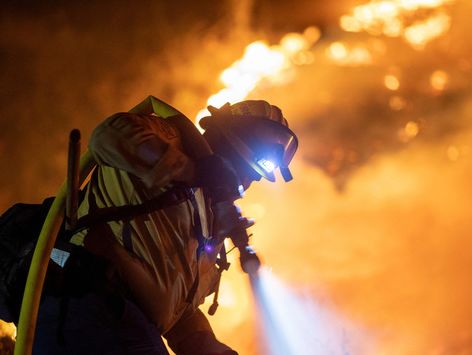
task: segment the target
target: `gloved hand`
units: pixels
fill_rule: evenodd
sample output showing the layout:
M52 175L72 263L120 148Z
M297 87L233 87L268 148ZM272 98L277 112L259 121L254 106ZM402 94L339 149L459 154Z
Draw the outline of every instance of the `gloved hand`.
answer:
M108 260L113 262L115 260L116 256L120 254L120 249L124 249L122 245L118 242L114 236L111 228L108 223L101 223L92 227L89 231L84 240L84 246L87 250L96 255L104 258Z
M207 331L199 331L189 334L181 334L181 332L186 330L179 329L177 333L171 336L177 336L183 338L176 339L168 338L168 333L166 337L169 345L174 352L179 355L238 355L238 353L225 344L217 340L215 336L211 330ZM177 343L173 342L177 339Z
M240 187L241 183L239 177L229 161L217 155L214 154L198 160L195 164L195 174L194 185L196 186L203 187L210 195L214 202L229 200L234 200L241 197Z

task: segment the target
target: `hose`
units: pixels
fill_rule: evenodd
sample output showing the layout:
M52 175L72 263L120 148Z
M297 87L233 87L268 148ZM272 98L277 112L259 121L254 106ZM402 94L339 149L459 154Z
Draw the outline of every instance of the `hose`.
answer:
M34 338L40 300L51 253L64 218L64 213L66 201L67 182L64 182L60 188L44 222L33 256L25 287L20 314L17 333L14 355L31 355ZM83 182L96 164L92 156L87 150L81 158L79 168L80 181Z

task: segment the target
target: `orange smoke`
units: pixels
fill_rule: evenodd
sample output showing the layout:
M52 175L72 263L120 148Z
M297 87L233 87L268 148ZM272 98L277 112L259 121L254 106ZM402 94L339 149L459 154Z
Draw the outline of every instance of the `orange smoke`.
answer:
M142 13L142 21L120 27L131 33L127 47L104 47L108 42L107 31L83 32L71 23L58 32L39 22L17 19L5 25L5 38L38 57L28 71L14 71L11 81L35 76L34 67L39 71L37 89L26 92L23 105L12 104L1 113L22 128L17 149L2 137L0 151L11 166L24 165L24 170L9 172L20 184L14 189L7 186L0 191L1 203L53 195L65 173L65 132L76 126L89 131L102 119L115 111L128 109L151 92L194 116L204 105L212 84L207 81L221 71L221 82L214 85L223 91L206 104L217 105L248 97L266 99L280 106L300 139L300 149L293 164L294 181L288 184L263 182L252 187L240 203L247 216L256 218L253 241L266 266L295 292L301 292L369 334L373 342L371 351L359 355L472 354L472 307L468 273L471 263L469 200L472 174L472 100L470 78L472 70L472 46L469 42L471 3L466 1L416 0L383 0L356 5L340 19L340 28L323 29L321 35L315 28L286 36L274 46L250 36L251 44L236 62L242 46L235 38L219 37L215 33L202 35L182 26L180 39L175 41L178 18L149 21L150 12ZM239 271L237 252L230 253L231 269L223 274L218 312L210 319L219 338L236 348L241 355L256 355L260 340L247 278ZM42 137L30 126L33 118L49 129ZM346 347L359 340L355 332L346 332ZM30 154L38 146L50 146L51 154ZM6 36L16 27L30 29L13 38ZM69 68L72 60L78 62L77 74ZM155 38L154 31L162 27L168 31ZM260 65L260 58L269 58L270 66ZM59 69L67 67L71 82ZM85 60L77 61L77 54L83 50ZM90 17L86 12L75 21ZM159 47L164 38L173 39ZM103 55L91 65L98 52ZM128 8L123 16L129 22ZM21 90L33 88L24 84Z
M413 47L417 49L423 49L428 42L444 34L450 28L450 17L445 10L446 5L454 3L454 0L375 0L366 4L355 6L351 14L342 16L340 20L340 24L343 29L350 32L358 32L365 31L373 35L384 35L390 37L402 37Z
M469 47L454 52L455 58L443 54L449 43L460 43L460 32L448 33L451 24L468 27L465 18L450 16L451 1L376 1L353 8L353 13L341 19L341 27L347 31L362 31L368 32L358 37L342 36L330 43L320 41L311 51L314 61L304 69L292 63L295 73L283 88L255 87L248 97L265 97L279 103L301 137L301 148L294 167L295 180L291 183L262 184L251 188L241 205L248 216L256 217L254 244L268 266L296 291L309 291L314 301L324 303L368 333L373 341L362 354L472 354L471 309L468 300L472 295L467 274L472 258L468 232L472 227L467 206L471 190L472 156L470 114L471 86L457 78L466 73L470 76ZM261 335L254 328L254 312L247 281L234 267L223 279L225 297L231 300L230 305L222 307L212 321L222 338L246 355L257 354ZM355 332L347 332L347 343L361 340ZM400 40L406 40L410 48L403 46ZM454 67L453 61L462 63L460 68Z

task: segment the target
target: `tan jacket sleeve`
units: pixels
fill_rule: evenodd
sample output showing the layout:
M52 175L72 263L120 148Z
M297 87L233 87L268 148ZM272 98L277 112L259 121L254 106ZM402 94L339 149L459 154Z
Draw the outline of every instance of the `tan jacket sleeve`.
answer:
M171 181L185 181L192 166L192 162L182 151L179 132L165 119L151 115L142 115L127 113L117 113L108 118L93 131L89 144L89 149L99 165L106 165L126 171L138 177L147 188L167 186Z
M192 310L189 309L171 329L171 330L164 335L168 342L168 344L175 353L179 355L194 355L217 354L236 354L231 348L217 340L213 332L209 322L203 313L200 309Z

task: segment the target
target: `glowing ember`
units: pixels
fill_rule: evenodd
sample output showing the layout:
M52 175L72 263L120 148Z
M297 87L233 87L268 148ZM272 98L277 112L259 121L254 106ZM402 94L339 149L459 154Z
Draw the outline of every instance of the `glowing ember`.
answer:
M1 320L0 321L0 326L1 324L0 331L0 336L8 336L12 338L15 338L16 336L16 328L14 324L12 323L7 323Z
M14 324L12 323L7 323L1 320L0 321L0 354L13 354L14 344L16 336L16 328Z
M395 111L399 111L406 107L406 101L403 97L395 95L396 96L392 96L389 100L389 105L391 109Z
M432 17L425 21L418 22L409 27L405 29L404 36L409 43L416 49L422 49L430 41L440 36L444 33L449 30L450 24L450 18L446 13L441 13L433 17Z
M399 89L400 84L399 80L395 75L389 74L384 77L384 86L390 90L394 91Z
M289 70L295 65L310 64L313 60L312 53L309 52L310 47L320 38L320 31L315 27L308 27L302 34L298 33L289 33L283 37L278 45L270 46L263 41L257 41L250 44L246 47L243 57L235 62L220 75L220 79L224 86L219 92L211 96L207 101L207 105L211 105L219 108L227 102L233 103L242 100L248 96L251 91L259 84L264 81L276 85L287 81ZM210 113L204 109L197 114L197 121Z
M409 138L413 138L414 137L418 134L419 130L419 127L417 123L412 121L411 121L406 124L404 129L405 133Z
M367 4L356 6L350 15L345 15L340 18L340 27L349 32L358 32L365 31L373 35L383 35L391 37L399 37L403 36L407 41L411 45L416 49L422 49L430 41L442 35L448 31L450 26L450 16L443 11L437 12L447 5L454 2L454 0L388 0L378 1L373 0ZM418 18L420 15L420 10L422 10L421 16L426 12L429 16Z
M344 43L340 42L334 42L330 45L329 49L329 53L332 59L337 60L343 60L347 55L347 49Z
M334 62L339 65L346 66L353 66L368 65L372 63L372 57L370 51L366 48L362 46L357 46L350 48L346 44L342 42L336 41L331 44L327 49L326 55Z
M435 70L432 74L430 78L430 84L432 88L438 91L443 91L446 87L448 83L449 79L449 78L448 74L444 71L440 70Z

